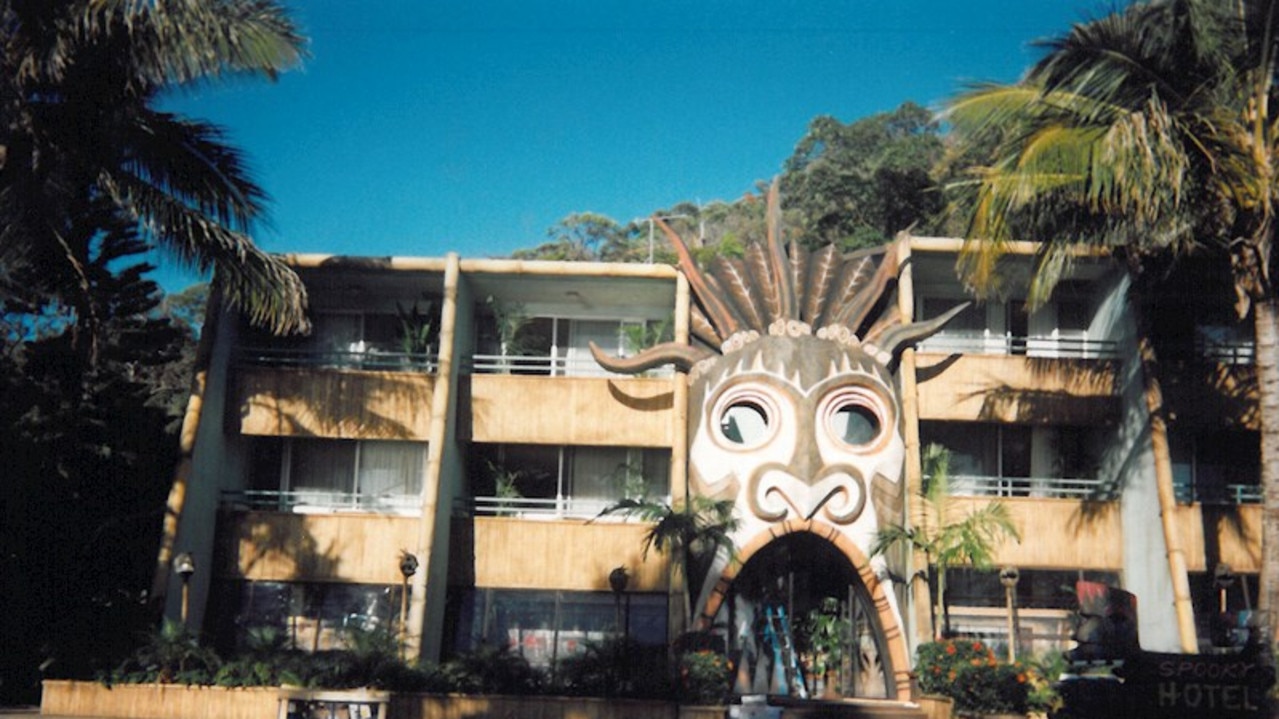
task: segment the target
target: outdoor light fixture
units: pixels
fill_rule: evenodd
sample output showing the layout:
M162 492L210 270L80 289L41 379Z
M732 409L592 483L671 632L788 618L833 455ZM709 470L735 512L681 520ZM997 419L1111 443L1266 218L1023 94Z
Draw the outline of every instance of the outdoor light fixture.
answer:
M1017 568L1009 566L1001 569L999 573L999 581L1005 587L1008 616L1008 630L1009 634L1008 649L1008 659L1010 663L1016 661L1017 624L1015 593L1015 588L1019 580L1019 572Z
M195 560L192 554L188 552L182 552L174 557L172 564L173 571L178 574L182 581L181 609L180 614L181 622L185 626L187 622L189 606L189 585L190 579L196 570Z
M404 658L406 650L406 633L408 598L408 580L415 575L419 567L419 561L415 555L404 550L400 551L399 569L402 576L401 608L400 615L400 630L401 658Z
M621 601L629 581L629 576L627 570L624 566L618 566L611 571L608 576L608 583L614 595L615 603L615 627L624 634L628 633L627 623L623 621Z
M1219 612L1223 614L1227 612L1227 590L1234 586L1237 577L1228 563L1218 563L1214 569L1213 576L1213 582L1219 593Z
M620 566L613 569L608 576L609 585L614 594L620 594L624 592L627 587L629 580L629 576L627 570L624 566Z

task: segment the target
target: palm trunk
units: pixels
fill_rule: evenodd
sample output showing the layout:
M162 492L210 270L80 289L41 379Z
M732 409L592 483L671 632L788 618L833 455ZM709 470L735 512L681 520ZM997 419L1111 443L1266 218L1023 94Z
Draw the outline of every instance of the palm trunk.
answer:
M1255 342L1255 367L1257 376L1260 440L1260 481L1263 492L1262 559L1260 578L1260 606L1263 620L1268 623L1271 639L1279 638L1279 624L1276 620L1276 613L1279 608L1279 299L1272 295L1254 302Z

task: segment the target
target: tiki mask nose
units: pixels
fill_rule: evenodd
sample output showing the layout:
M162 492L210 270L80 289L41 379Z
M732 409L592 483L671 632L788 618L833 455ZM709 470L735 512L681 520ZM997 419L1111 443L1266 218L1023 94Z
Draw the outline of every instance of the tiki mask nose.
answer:
M749 500L752 511L760 518L773 523L789 517L795 519L815 519L820 513L825 519L838 524L847 524L859 517L866 504L866 485L857 470L852 466L842 465L823 468L820 476L800 478L791 473L790 468L770 464L753 476L749 490Z

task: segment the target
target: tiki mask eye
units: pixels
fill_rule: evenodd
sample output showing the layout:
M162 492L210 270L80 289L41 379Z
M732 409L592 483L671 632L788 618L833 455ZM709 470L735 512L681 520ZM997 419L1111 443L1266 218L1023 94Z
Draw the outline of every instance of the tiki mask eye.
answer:
M728 449L751 449L761 446L777 435L782 414L776 398L765 388L753 382L740 382L724 390L713 402L713 409L708 418L712 425L712 433L720 445Z
M876 444L884 434L885 416L884 402L874 390L860 386L845 386L829 394L820 405L819 414L826 429L835 439L845 445L860 449Z
M751 446L761 443L769 434L769 417L762 404L749 400L737 400L727 405L723 410L719 419L720 432L730 443L743 446Z

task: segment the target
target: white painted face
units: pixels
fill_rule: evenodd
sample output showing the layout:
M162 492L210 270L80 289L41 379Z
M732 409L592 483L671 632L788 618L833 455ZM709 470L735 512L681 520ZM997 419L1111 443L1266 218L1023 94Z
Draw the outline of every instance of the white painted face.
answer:
M777 522L810 519L826 523L850 537L867 555L880 521L876 514L891 516L900 511L901 482L905 449L899 426L899 405L886 368L858 348L812 337L780 337L768 336L721 357L695 380L691 394L690 475L694 492L719 498L733 498L741 525L736 536L739 547ZM876 507L884 501L897 506Z

